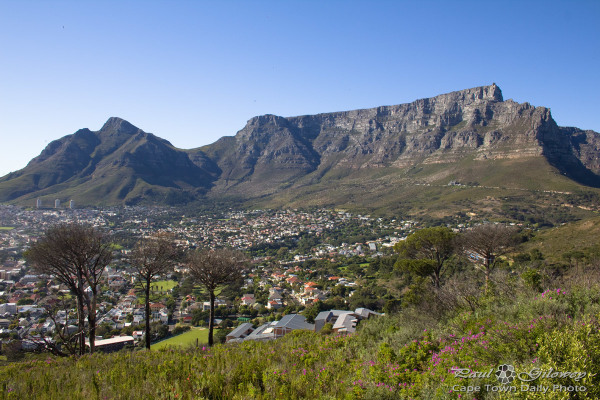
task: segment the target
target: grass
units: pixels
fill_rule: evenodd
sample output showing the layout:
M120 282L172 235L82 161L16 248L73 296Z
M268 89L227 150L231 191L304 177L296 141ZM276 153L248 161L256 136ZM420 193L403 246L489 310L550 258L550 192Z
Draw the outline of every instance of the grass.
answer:
M177 281L169 280L165 280L161 281L158 281L151 283L151 291L160 291L162 286L162 291L169 291L179 283Z
M160 301L166 297L169 290L170 290L178 284L178 282L171 280L165 280L161 281L151 282L150 302L156 302ZM138 282L136 285L136 293L138 300L139 304L142 304L144 299L144 294L140 283ZM162 286L162 291L160 290Z
M451 372L455 367L477 371L495 370L500 364L509 363L519 372L531 371L534 366L540 371L586 371L586 376L578 382L568 378L540 377L536 385L580 385L588 387L584 393L533 393L519 391L506 395L482 390L472 397L479 399L595 399L600 398L600 391L594 376L600 372L600 337L597 320L586 318L598 313L599 299L595 288L582 292L549 290L534 297L522 294L518 299L506 297L482 306L476 312L457 310L438 323L417 310L361 322L357 333L350 336L323 335L306 331L296 331L272 342L250 342L206 348L172 348L149 352L143 351L96 354L79 358L59 358L43 355L35 359L0 367L0 399L54 399L58 398L87 399L245 399L375 399L388 400L419 398L456 400L463 396L453 392L452 387L466 385L499 385L495 376L480 378L462 378ZM589 297L588 308L574 313L572 318L563 318L580 300L580 296Z
M205 287L201 285L198 285L194 286L192 294L199 296L204 297L208 296L208 292L207 292ZM217 296L218 297L225 287L221 286L216 289L215 290L215 296Z
M525 250L530 250L537 247L543 254L558 257L563 253L576 250L582 251L592 247L598 244L598 237L600 234L600 218L597 217L586 220L569 223L559 227L538 232L534 238L524 246Z
M208 343L208 329L200 328L192 328L191 330L184 333L164 340L155 344L153 344L151 348L155 350L163 349L169 347L187 347L191 345L195 345L197 339L199 344L204 344Z

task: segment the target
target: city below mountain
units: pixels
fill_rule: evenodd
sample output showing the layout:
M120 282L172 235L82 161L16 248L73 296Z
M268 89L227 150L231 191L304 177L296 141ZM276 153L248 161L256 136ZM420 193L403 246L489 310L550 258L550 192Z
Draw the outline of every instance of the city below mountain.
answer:
M81 206L136 204L180 205L198 202L231 202L254 207L299 207L322 206L444 216L460 211L489 212L499 211L498 200L529 205L549 205L562 195L583 199L600 194L600 133L557 126L549 109L503 99L500 88L493 84L394 106L286 118L273 115L255 116L234 137L224 137L212 144L191 150L177 149L167 141L144 131L119 118L110 118L99 131L81 130L52 142L23 169L0 178L0 201L33 207L38 199L49 207L58 199L64 203L70 200Z

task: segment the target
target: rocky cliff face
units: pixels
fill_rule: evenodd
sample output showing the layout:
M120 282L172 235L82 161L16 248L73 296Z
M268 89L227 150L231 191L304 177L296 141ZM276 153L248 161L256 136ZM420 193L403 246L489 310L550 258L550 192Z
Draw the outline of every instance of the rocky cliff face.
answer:
M598 133L559 128L552 118L549 109L515 102L511 100L504 101L500 88L494 84L455 92L396 106L385 106L369 109L285 118L271 115L252 118L231 142L229 150L218 155L208 145L204 150L213 155L223 174L215 190L220 193L237 192L251 195L275 191L292 184L295 180L308 174L318 178L332 169L355 170L375 168L409 168L418 164L454 163L467 156L475 160L520 158L544 156L564 173L587 184L593 183L598 171Z

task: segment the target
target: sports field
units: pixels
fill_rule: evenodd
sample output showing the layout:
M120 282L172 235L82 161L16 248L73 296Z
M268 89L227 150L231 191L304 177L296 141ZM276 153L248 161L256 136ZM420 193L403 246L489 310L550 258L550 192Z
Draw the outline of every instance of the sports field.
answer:
M170 290L177 285L177 282L172 280L165 280L161 281L151 282L151 291L168 291Z

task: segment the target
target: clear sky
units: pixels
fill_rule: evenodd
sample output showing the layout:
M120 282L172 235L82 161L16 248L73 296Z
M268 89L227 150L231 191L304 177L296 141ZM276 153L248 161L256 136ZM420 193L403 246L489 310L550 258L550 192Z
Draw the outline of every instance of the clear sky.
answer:
M110 116L120 117L183 148L192 148L215 142L220 136L233 135L254 115L269 114L289 116L398 104L456 90L497 83L507 99L550 107L557 124L600 131L600 1L348 1L28 1L0 1L0 176L23 167L51 141L86 127L97 131Z

